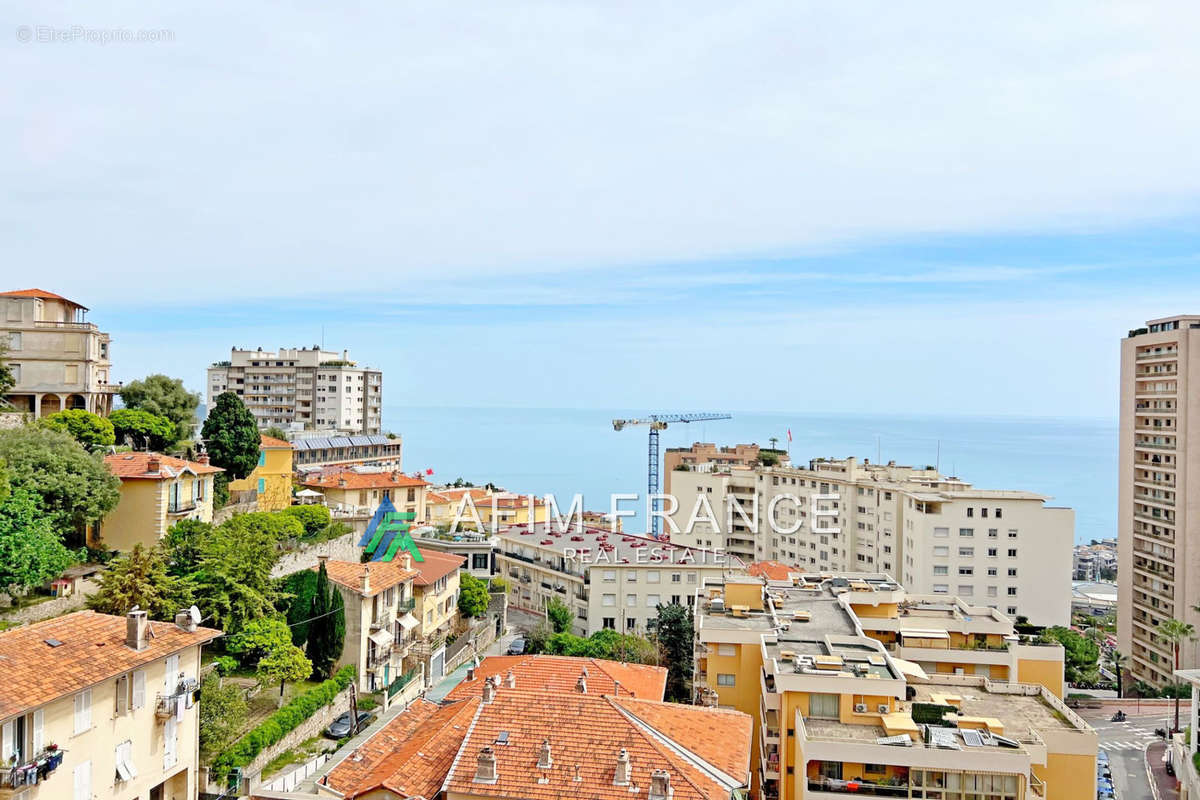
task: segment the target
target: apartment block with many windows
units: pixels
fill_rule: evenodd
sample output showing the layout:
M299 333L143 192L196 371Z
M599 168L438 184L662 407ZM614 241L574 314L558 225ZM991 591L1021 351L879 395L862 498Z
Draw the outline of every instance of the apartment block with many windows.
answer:
M333 352L315 348L283 348L276 352L232 349L229 360L215 363L209 367L207 378L208 400L211 405L222 392L232 391L240 397L261 427L299 425L306 429L326 429L365 434L381 433L382 374L380 370L359 366L349 358L349 351Z
M956 626L950 617L923 619L925 637L888 645L874 637L893 632L864 630L864 623L911 618L912 598L885 574L802 576L787 587L763 578L733 577L702 586L697 599L695 683L699 703L737 709L754 718L755 742L752 755L755 791L765 800L863 795L968 800L975 798L1092 800L1098 736L1051 689L1035 680L1056 676L1061 687L1062 653L1014 653L1018 677L1026 677L1019 663L1029 656L1034 662L1027 683L992 678L998 672L1013 677L1006 664L959 663L971 650L1000 654L1009 637L992 629L999 618L970 630L971 641L949 638L944 652L923 654L941 625L945 634ZM936 673L898 655L900 647L925 658Z
M1200 495L1200 435L1190 423L1200 415L1200 395L1189 382L1191 377L1200 375L1200 315L1185 315L1148 321L1145 326L1131 331L1121 344L1118 509L1118 638L1120 650L1129 656L1129 668L1134 679L1160 686L1173 681L1173 646L1156 633L1157 626L1171 617L1200 626L1200 614L1193 608L1200 603L1200 562L1189 548L1200 539L1200 524L1190 515L1186 497ZM1181 668L1200 667L1195 647L1180 647Z
M912 592L960 596L1013 617L1025 616L1038 625L1068 624L1070 612L1074 511L1045 505L1048 497L1030 492L979 489L930 467L878 465L849 458L842 460L812 460L807 468L763 467L715 472L675 471L672 492L678 504L667 527L672 542L687 546L722 547L746 561L776 560L812 571L878 571L896 575Z
M202 646L221 634L217 630L195 627L185 611L178 624L148 621L145 612L132 612L125 618L82 611L0 633L0 665L5 679L0 685L0 754L5 768L0 771L0 797L27 800L186 800L198 796L198 683Z

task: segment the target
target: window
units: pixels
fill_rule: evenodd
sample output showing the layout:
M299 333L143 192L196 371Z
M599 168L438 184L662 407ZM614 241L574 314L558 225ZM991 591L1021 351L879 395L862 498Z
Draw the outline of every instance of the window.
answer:
M959 533L960 537L973 537L974 532L974 528L960 528Z
M91 728L91 689L85 689L74 696L74 734L79 734L84 732Z
M671 574L671 583L681 583L681 573L676 572Z
M974 553L974 547L958 547L958 555L961 557L973 557Z
M1009 568L1007 571L1008 576L1011 577L1017 577L1017 569L1015 568Z
M637 594L626 594L626 605L629 607L636 607L637 603Z
M1007 614L1012 616L1017 614L1017 607L1011 606L1007 608Z
M959 567L958 574L964 576L968 576L973 575L973 567Z
M265 478L259 478L257 482L257 491L260 495L265 493Z
M731 644L718 644L718 656L737 656L737 649L735 645Z
M114 696L115 698L115 713L118 715L124 715L129 709L130 687L130 675L122 675L117 678Z
M961 584L957 586L957 595L965 597L973 596L973 585Z
M647 607L651 608L655 608L661 604L661 599L660 595L656 594L651 594L647 596Z
M489 558L489 554L480 554L472 554L472 569L486 569L490 568Z
M993 539L998 538L998 529L988 529L988 538Z
M603 628L608 629L615 629L615 617L604 617L602 621Z
M993 577L997 576L998 572L996 568L987 568L987 575Z
M1018 534L1017 529L1008 529L1007 533L1008 539L1013 539L1017 538Z
M128 781L137 777L138 773L133 763L132 754L132 745L131 741L126 741L117 745L115 752L116 781Z
M660 571L648 571L646 574L646 579L648 583L652 583L656 584L660 582Z
M997 548L987 548L987 555L990 557L995 557L999 554Z
M998 590L996 586L987 586L987 597L996 597L998 594Z
M949 589L948 584L933 584L933 593L944 594L948 593Z
M66 365L64 369L64 383L71 385L78 384L78 365Z
M1013 558L1017 557L1017 550L1014 548L1010 548L1007 552L1008 557Z
M605 570L603 573L603 582L614 582L616 579L616 575L615 570Z
M19 351L21 348L22 340L22 336L20 332L13 332L9 334L10 340L9 349L12 351Z
M695 584L697 581L697 573L693 572L687 572L687 583L691 584Z
M87 761L75 767L73 771L74 791L74 800L92 800L91 771L91 762Z
M736 685L736 676L733 674L717 674L717 682L718 686L726 686L731 687Z
M1007 596L1015 596L1017 593L1017 587L1007 587Z
M193 481L195 500L200 503L204 500L207 481L202 478L198 478Z
M1002 516L1002 509L1000 508L995 508L994 518L1001 518Z
M943 527L935 527L933 534L935 538L947 538L949 535L949 528Z
M966 516L971 519L974 515L974 510L971 506L966 509Z
M948 557L949 553L949 549L948 546L935 546L933 549L933 553L935 557Z
M178 743L177 738L178 728L176 716L172 715L165 721L163 738L164 746L164 769L168 769L175 766L177 762L177 757Z
M265 466L266 461L266 457L265 450L260 450L258 461L258 466Z
M839 715L839 695L833 694L810 693L808 697L809 699L809 716L814 717L838 719Z
M627 582L634 583L638 582L638 574L636 570L631 570L627 572Z
M637 622L637 618L631 617L626 619L626 625L627 631L632 631L636 630Z
M145 679L146 675L145 670L137 670L132 673L132 696L131 705L132 709L136 710L145 706Z
M164 694L170 695L175 693L178 684L179 674L179 654L169 656L166 660L166 667L164 673Z
M948 567L945 565L935 565L933 568L933 575L948 575Z

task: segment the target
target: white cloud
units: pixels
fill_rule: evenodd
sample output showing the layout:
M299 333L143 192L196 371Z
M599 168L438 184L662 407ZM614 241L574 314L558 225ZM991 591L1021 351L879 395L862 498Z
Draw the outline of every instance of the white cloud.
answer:
M900 234L1105 227L1194 211L1200 172L1200 105L1188 101L1200 79L1200 6L1189 2L1110 4L1067 2L984 7L950 3L729 4L535 3L292 7L210 3L193 10L111 1L87 6L23 3L5 15L14 24L172 29L172 44L0 44L12 80L0 87L0 181L0 262L94 303L142 294L149 300L323 294L340 290L404 290L416 276L532 275L614 265L787 255ZM994 270L959 275L958 280L1012 279Z

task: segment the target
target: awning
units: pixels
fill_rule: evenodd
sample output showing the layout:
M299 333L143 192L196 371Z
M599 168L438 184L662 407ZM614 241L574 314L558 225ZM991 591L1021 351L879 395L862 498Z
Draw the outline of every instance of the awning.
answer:
M903 674L913 678L924 680L928 680L928 676L920 665L904 659L892 658L893 662Z
M399 617L398 621L403 629L406 631L411 630L419 625L418 620L414 618L411 613L407 613Z
M295 493L297 497L322 497L323 493L314 490L308 489L304 489Z
M946 631L940 630L901 629L899 632L902 637L936 639L949 639L950 637Z
M394 639L393 635L388 629L381 629L371 634L367 637L379 647L388 647L393 643Z

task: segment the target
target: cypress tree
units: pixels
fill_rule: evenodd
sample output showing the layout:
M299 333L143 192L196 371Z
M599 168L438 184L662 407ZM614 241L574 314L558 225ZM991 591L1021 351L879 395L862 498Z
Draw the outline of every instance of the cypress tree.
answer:
M331 677L334 666L340 657L344 642L344 602L339 591L329 582L325 566L322 562L318 572L311 606L307 648L307 656L313 664L314 679L325 680Z

